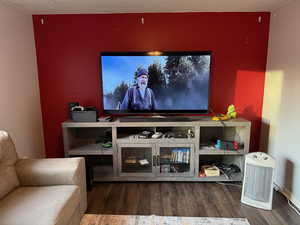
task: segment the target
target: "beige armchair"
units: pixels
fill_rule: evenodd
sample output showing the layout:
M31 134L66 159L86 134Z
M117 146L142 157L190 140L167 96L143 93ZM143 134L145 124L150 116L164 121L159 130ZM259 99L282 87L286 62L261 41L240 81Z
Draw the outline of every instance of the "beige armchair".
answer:
M13 143L7 132L0 130L0 225L79 225L82 216L86 210L87 206L86 182L85 175L85 163L83 158L44 159L18 159L18 157Z

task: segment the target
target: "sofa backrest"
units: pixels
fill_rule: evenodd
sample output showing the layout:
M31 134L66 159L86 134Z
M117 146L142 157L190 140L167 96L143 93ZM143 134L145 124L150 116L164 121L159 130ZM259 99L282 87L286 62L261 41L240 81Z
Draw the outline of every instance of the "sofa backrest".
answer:
M15 147L11 139L11 138L6 131L0 130L0 199L1 199L11 191L17 187L19 186L19 181L16 172L15 168L15 164L18 158L15 148Z

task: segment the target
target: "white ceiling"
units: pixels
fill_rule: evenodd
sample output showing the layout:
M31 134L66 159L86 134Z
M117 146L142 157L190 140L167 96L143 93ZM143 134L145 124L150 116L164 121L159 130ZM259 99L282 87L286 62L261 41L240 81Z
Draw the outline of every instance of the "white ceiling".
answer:
M0 0L4 4L19 9L24 10L29 13L36 14L57 14L80 13L123 13L146 12L243 12L266 11L273 11L295 0Z

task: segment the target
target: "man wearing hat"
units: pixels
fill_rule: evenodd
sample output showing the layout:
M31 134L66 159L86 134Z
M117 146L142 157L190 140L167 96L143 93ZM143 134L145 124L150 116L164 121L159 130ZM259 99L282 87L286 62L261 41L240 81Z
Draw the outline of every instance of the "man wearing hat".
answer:
M143 68L138 68L136 72L137 76L137 85L128 89L126 93L122 103L120 107L120 110L141 111L139 110L154 110L156 107L155 99L153 91L149 88L147 87L149 75L147 70Z

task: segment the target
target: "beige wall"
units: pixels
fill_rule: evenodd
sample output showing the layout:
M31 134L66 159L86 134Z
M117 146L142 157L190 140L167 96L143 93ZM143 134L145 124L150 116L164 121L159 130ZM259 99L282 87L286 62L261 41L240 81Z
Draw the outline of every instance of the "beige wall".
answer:
M19 156L24 157L40 157L44 155L42 132L41 112L38 85L36 60L32 20L32 16L24 14L23 12L8 8L0 3L0 128L9 131L16 145Z
M289 196L298 207L300 206L300 28L300 1L294 1L283 8L279 9L272 13L269 46L267 71L264 97L263 116L264 128L262 131L262 138L261 147L276 158L277 164L275 183L278 184L285 194Z

